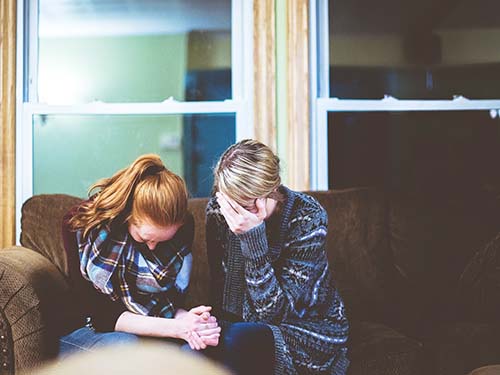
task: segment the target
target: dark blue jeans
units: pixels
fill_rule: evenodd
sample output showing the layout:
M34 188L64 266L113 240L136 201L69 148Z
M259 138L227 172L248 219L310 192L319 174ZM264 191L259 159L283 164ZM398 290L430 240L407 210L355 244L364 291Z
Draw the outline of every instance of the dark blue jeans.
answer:
M97 332L93 329L85 326L72 332L67 335L60 338L59 343L59 356L64 357L72 353L93 351L98 348L109 345L118 344L134 343L139 341L139 337L132 334L121 332Z
M141 340L145 340L178 345L182 350L191 351L191 350L188 344L182 340L178 339L160 338L145 338L133 334L122 332L98 332L91 328L85 326L72 332L67 335L60 338L59 343L59 357L62 358L70 354L78 352L85 352L94 351L102 347L110 345L135 343Z
M238 323L226 323L221 333L221 338L217 347L209 347L203 352L209 357L223 364L237 375L270 375L274 373L275 349L273 334L271 330L267 325L260 323L236 322Z
M274 373L274 340L272 332L267 325L258 323L237 322L239 323L228 323L224 326L218 347L209 347L202 352L209 357L224 365L237 375L270 375ZM87 351L93 351L101 347L115 344L134 343L140 340L139 336L122 332L96 332L91 328L83 327L60 338L60 358L76 352ZM178 340L161 339L167 342L176 342L186 350L190 350L188 345Z

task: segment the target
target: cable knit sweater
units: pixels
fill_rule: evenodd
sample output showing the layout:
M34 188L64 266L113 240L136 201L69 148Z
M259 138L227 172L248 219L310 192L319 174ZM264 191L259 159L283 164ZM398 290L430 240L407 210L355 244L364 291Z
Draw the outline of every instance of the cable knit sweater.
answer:
M285 200L267 221L243 234L236 235L230 231L215 198L210 199L207 208L207 244L212 282L211 287L214 307L223 319L267 323L273 332L275 344L275 374L345 374L349 363L347 356L348 321L345 315L342 299L331 281L325 246L327 226L327 213L313 197L281 187Z

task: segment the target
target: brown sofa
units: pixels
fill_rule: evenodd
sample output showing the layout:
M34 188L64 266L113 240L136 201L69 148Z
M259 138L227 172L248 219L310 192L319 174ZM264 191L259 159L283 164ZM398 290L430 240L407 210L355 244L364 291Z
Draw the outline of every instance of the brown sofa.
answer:
M482 365L500 361L500 351L497 344L500 334L500 326L486 319L457 292L458 281L465 264L500 229L500 208L492 197L468 199L438 193L432 198L425 194L399 193L360 188L340 191L312 192L329 212L328 252L336 283L345 300L351 322L349 375L408 374L431 374L460 375ZM70 316L73 295L65 279L67 271L60 230L62 216L80 198L56 194L34 196L23 204L21 246L0 250L0 374L13 374L32 367L57 354L57 336ZM194 216L196 229L193 250L195 262L187 301L188 307L207 302L209 279L205 243L204 211L208 199L190 199L189 206Z

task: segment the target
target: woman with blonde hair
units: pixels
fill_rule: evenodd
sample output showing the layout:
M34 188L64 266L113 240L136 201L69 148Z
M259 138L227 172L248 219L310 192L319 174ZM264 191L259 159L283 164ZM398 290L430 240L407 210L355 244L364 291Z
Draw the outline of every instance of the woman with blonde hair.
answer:
M327 213L313 197L289 189L281 184L279 159L266 145L254 140L244 140L228 148L217 163L214 172L214 184L215 196L209 202L207 208L207 246L212 279L213 305L222 327L221 341L214 355L238 374L298 374L345 374L349 363L347 356L348 323L341 298L331 282L325 246L327 227Z
M194 351L218 344L220 330L216 319L210 313L211 307L200 306L187 311L180 308L189 282L192 261L191 248L194 231L193 217L187 211L188 194L184 181L178 176L167 169L157 155L149 154L138 158L128 167L115 173L112 177L100 180L90 188L89 193L96 191L90 198L68 212L63 221L63 237L67 258L70 281L76 294L75 318L72 325L60 340L60 354L64 355L76 351L92 351L101 345L134 341L140 336L185 340Z

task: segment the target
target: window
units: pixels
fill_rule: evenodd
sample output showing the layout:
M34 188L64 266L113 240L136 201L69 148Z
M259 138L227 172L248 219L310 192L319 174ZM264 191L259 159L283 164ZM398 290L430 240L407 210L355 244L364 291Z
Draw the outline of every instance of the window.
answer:
M480 110L425 110L409 111L328 111L328 139L330 146L328 152L329 167L335 172L329 174L328 185L337 188L347 188L355 186L386 186L395 189L422 188L431 186L433 190L443 187L448 191L450 186L457 187L498 185L497 166L500 159L500 127L497 119L492 119L488 111Z
M61 192L77 196L84 196L89 186L102 177L110 176L128 160L133 160L142 154L153 153L160 155L167 166L186 180L191 196L201 197L210 195L212 184L212 168L220 153L228 147L235 139L235 116L231 112L222 114L144 115L71 115L64 114L33 115L33 194ZM80 140L75 142L66 140Z
M156 0L28 0L18 6L19 21L25 32L18 45L22 53L18 78L23 84L23 97L19 104L17 163L17 210L30 195L44 193L64 193L84 197L89 186L99 178L106 177L127 165L142 153L157 153L172 170L185 178L192 196L208 196L212 183L210 169L222 151L236 140L253 136L252 100L252 49L250 45L252 32L252 2L244 0L188 1Z
M496 16L500 11L500 3L491 0L471 1L408 1L385 0L377 1L320 0L311 2L313 67L312 92L313 144L318 145L313 150L313 187L321 189L365 185L381 185L395 187L419 183L433 175L449 176L447 183L457 182L459 176L485 182L491 177L493 166L490 160L500 147L500 139L496 133L499 125L500 89L495 83L500 76L500 56L497 52L496 43L500 34L500 23ZM433 153L437 141L449 154ZM432 154L436 159L431 163Z

